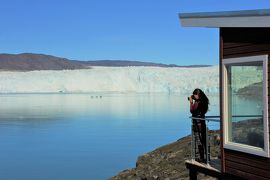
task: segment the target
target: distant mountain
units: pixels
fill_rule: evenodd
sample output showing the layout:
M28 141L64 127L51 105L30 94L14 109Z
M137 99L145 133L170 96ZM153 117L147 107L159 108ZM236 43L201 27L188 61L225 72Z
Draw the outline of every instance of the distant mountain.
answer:
M143 66L166 67L207 67L210 65L198 65L184 66L180 66L173 64L168 65L159 63L144 62L136 61L114 60L109 60L87 61L81 61L71 60L64 58L57 57L49 55L40 54L26 53L20 54L0 54L0 70L19 71L45 70L64 70L83 69L87 69L93 66L104 66L113 67L136 66Z
M86 62L79 61L82 63L86 64L90 66L103 66L116 67L133 66L144 66L161 67L209 67L209 65L197 65L181 66L173 64L168 64L170 65L160 63L156 63L146 62L137 61L121 60L100 60L96 61L84 61Z
M0 54L0 69L3 70L23 71L40 70L54 70L73 69L82 69L87 68L86 66L76 61L72 61L67 59L48 55L38 54L25 53L21 54Z

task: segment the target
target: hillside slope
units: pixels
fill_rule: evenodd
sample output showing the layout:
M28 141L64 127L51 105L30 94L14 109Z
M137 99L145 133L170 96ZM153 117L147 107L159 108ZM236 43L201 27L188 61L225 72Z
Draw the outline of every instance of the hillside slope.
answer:
M22 54L0 54L0 70L19 71L43 70L50 70L79 69L84 69L88 68L88 67L79 62L73 61L63 58L48 55L38 54L24 53Z

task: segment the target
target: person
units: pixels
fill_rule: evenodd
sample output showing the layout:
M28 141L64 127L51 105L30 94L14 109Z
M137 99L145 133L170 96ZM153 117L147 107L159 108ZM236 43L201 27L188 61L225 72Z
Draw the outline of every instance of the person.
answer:
M190 103L190 111L192 115L192 117L201 118L205 118L205 114L207 113L208 109L209 101L207 97L204 92L200 89L199 90L198 88L193 91L193 95L192 95L188 98ZM194 130L198 132L200 142L201 143L197 145L197 147L199 151L200 159L197 159L202 162L206 162L207 155L206 152L207 145L206 144L206 125L205 120L203 120L193 119L193 124Z

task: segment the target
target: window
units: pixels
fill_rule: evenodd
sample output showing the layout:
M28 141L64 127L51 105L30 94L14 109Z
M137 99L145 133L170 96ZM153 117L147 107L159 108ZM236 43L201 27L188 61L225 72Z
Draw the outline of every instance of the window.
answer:
M267 61L268 57L266 54L262 56L255 56L238 58L224 59L223 62L223 70L224 76L223 83L224 95L223 93L224 135L225 139L224 144L225 148L262 156L269 157L269 142L268 119L267 74Z

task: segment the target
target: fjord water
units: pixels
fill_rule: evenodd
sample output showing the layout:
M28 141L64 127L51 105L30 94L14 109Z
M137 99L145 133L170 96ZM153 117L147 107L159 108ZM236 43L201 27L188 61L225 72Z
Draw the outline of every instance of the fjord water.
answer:
M180 95L154 94L2 94L0 100L0 179L11 180L42 180L63 179L67 180L72 179L106 179L125 169L135 167L136 160L138 156L153 150L158 147L169 143L189 134L190 134L189 105L187 100L187 96ZM211 103L208 115L217 115L219 106L218 96L210 96Z

